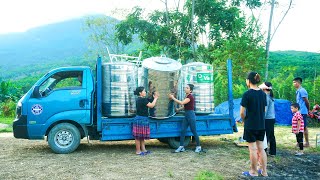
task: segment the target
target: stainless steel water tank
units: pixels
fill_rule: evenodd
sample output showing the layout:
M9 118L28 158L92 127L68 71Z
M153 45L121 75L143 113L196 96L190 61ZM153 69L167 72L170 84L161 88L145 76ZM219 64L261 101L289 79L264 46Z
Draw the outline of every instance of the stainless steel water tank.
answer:
M137 72L135 64L127 62L116 62L112 63L104 63L102 66L102 112L103 116L112 117L133 117L136 113L136 107L134 91L137 86Z
M142 81L149 95L152 96L151 92L157 91L160 95L155 108L149 110L149 116L160 119L169 117L175 114L174 106L174 102L168 98L168 93L177 93L178 79L179 79L180 71L182 64L175 60L169 58L163 57L153 57L145 59L142 63L143 73Z
M142 67L138 67L138 73L137 77L138 81L138 88L140 86L144 86L144 81L143 76L144 78L143 74L144 76L144 68Z
M213 70L212 65L203 63L201 62L193 62L182 66L181 71L181 75L179 81L178 95L179 99L184 99L185 95L184 88L187 84L192 84L194 85L194 89L192 93L195 98L195 113L200 114L208 114L212 113L214 109L213 88Z

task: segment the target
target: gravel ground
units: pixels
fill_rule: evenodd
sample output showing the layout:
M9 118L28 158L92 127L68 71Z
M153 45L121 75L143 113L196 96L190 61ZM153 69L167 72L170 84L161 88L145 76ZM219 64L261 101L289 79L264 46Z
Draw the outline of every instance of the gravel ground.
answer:
M134 141L122 141L108 142L92 141L89 143L83 138L78 149L74 152L70 154L53 154L45 140L30 140L16 139L12 137L12 133L0 133L0 179L81 179L85 180L90 179L195 179L198 173L205 171L215 172L220 174L227 179L249 179L241 176L241 172L249 169L248 152L247 147L238 147L233 143L233 139L238 134L212 137L201 137L202 146L208 151L204 153L197 154L192 151L195 145L191 143L187 152L181 153L172 153L168 145L155 140L147 141L147 148L152 151L152 154L142 157L134 154ZM320 179L320 155L319 151L308 152L304 156L298 157L294 156L294 149L287 150L279 149L277 157L268 157L268 171L270 177L265 179Z

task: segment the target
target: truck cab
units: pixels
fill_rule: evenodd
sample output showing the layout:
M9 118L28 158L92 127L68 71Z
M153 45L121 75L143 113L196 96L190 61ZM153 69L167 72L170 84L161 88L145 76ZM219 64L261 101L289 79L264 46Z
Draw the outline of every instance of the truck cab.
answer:
M19 100L17 107L17 116L13 123L14 137L18 138L33 139L43 139L57 123L68 123L76 127L80 127L80 138L86 136L86 126L93 124L93 115L91 110L93 106L94 82L91 70L89 67L67 67L65 68L61 68L55 69L49 72L36 82L34 86ZM69 135L66 131L60 133L56 138L65 138ZM63 142L61 140L61 147L64 143L68 143L67 141Z

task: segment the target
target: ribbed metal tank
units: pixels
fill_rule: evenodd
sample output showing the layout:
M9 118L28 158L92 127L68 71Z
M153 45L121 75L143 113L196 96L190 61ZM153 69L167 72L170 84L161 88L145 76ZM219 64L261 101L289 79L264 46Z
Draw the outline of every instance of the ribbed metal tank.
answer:
M182 66L181 71L180 80L179 78L178 96L180 100L184 99L185 97L184 87L188 84L192 84L194 85L194 89L192 93L195 98L195 113L198 114L209 114L213 112L214 111L213 86L213 70L212 65L203 63L201 62L193 62Z
M163 57L153 57L145 59L142 63L143 76L141 81L148 92L147 96L152 97L152 92L156 91L160 94L155 108L149 110L149 116L159 119L163 119L174 115L175 113L174 102L168 98L168 93L177 93L179 74L180 76L180 71L182 64L175 60L169 58Z
M135 64L127 62L116 62L112 63L104 63L102 66L102 112L103 116L112 117L133 117L136 113L136 107L134 91L137 86L137 68Z

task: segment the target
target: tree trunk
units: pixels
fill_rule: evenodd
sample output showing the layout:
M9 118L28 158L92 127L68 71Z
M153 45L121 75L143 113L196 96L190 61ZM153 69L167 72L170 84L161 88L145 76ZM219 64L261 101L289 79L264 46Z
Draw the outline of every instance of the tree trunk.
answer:
M268 35L266 45L266 69L265 80L269 79L268 78L269 56L270 48L270 44L276 32L286 16L291 8L293 0L290 0L288 7L288 8L280 21L276 27L271 37L271 29L272 23L273 13L275 2L275 0L272 0L271 5L271 9L269 22Z
M268 74L269 60L269 55L271 39L271 28L272 24L273 12L274 8L275 0L272 0L270 15L269 22L268 33L266 45L266 67L265 80L266 82L268 78Z
M193 56L193 61L195 58L195 48L194 41L195 43L194 32L194 21L193 23L194 19L194 6L195 0L192 0L192 7L191 22L191 29L192 43L191 41Z

